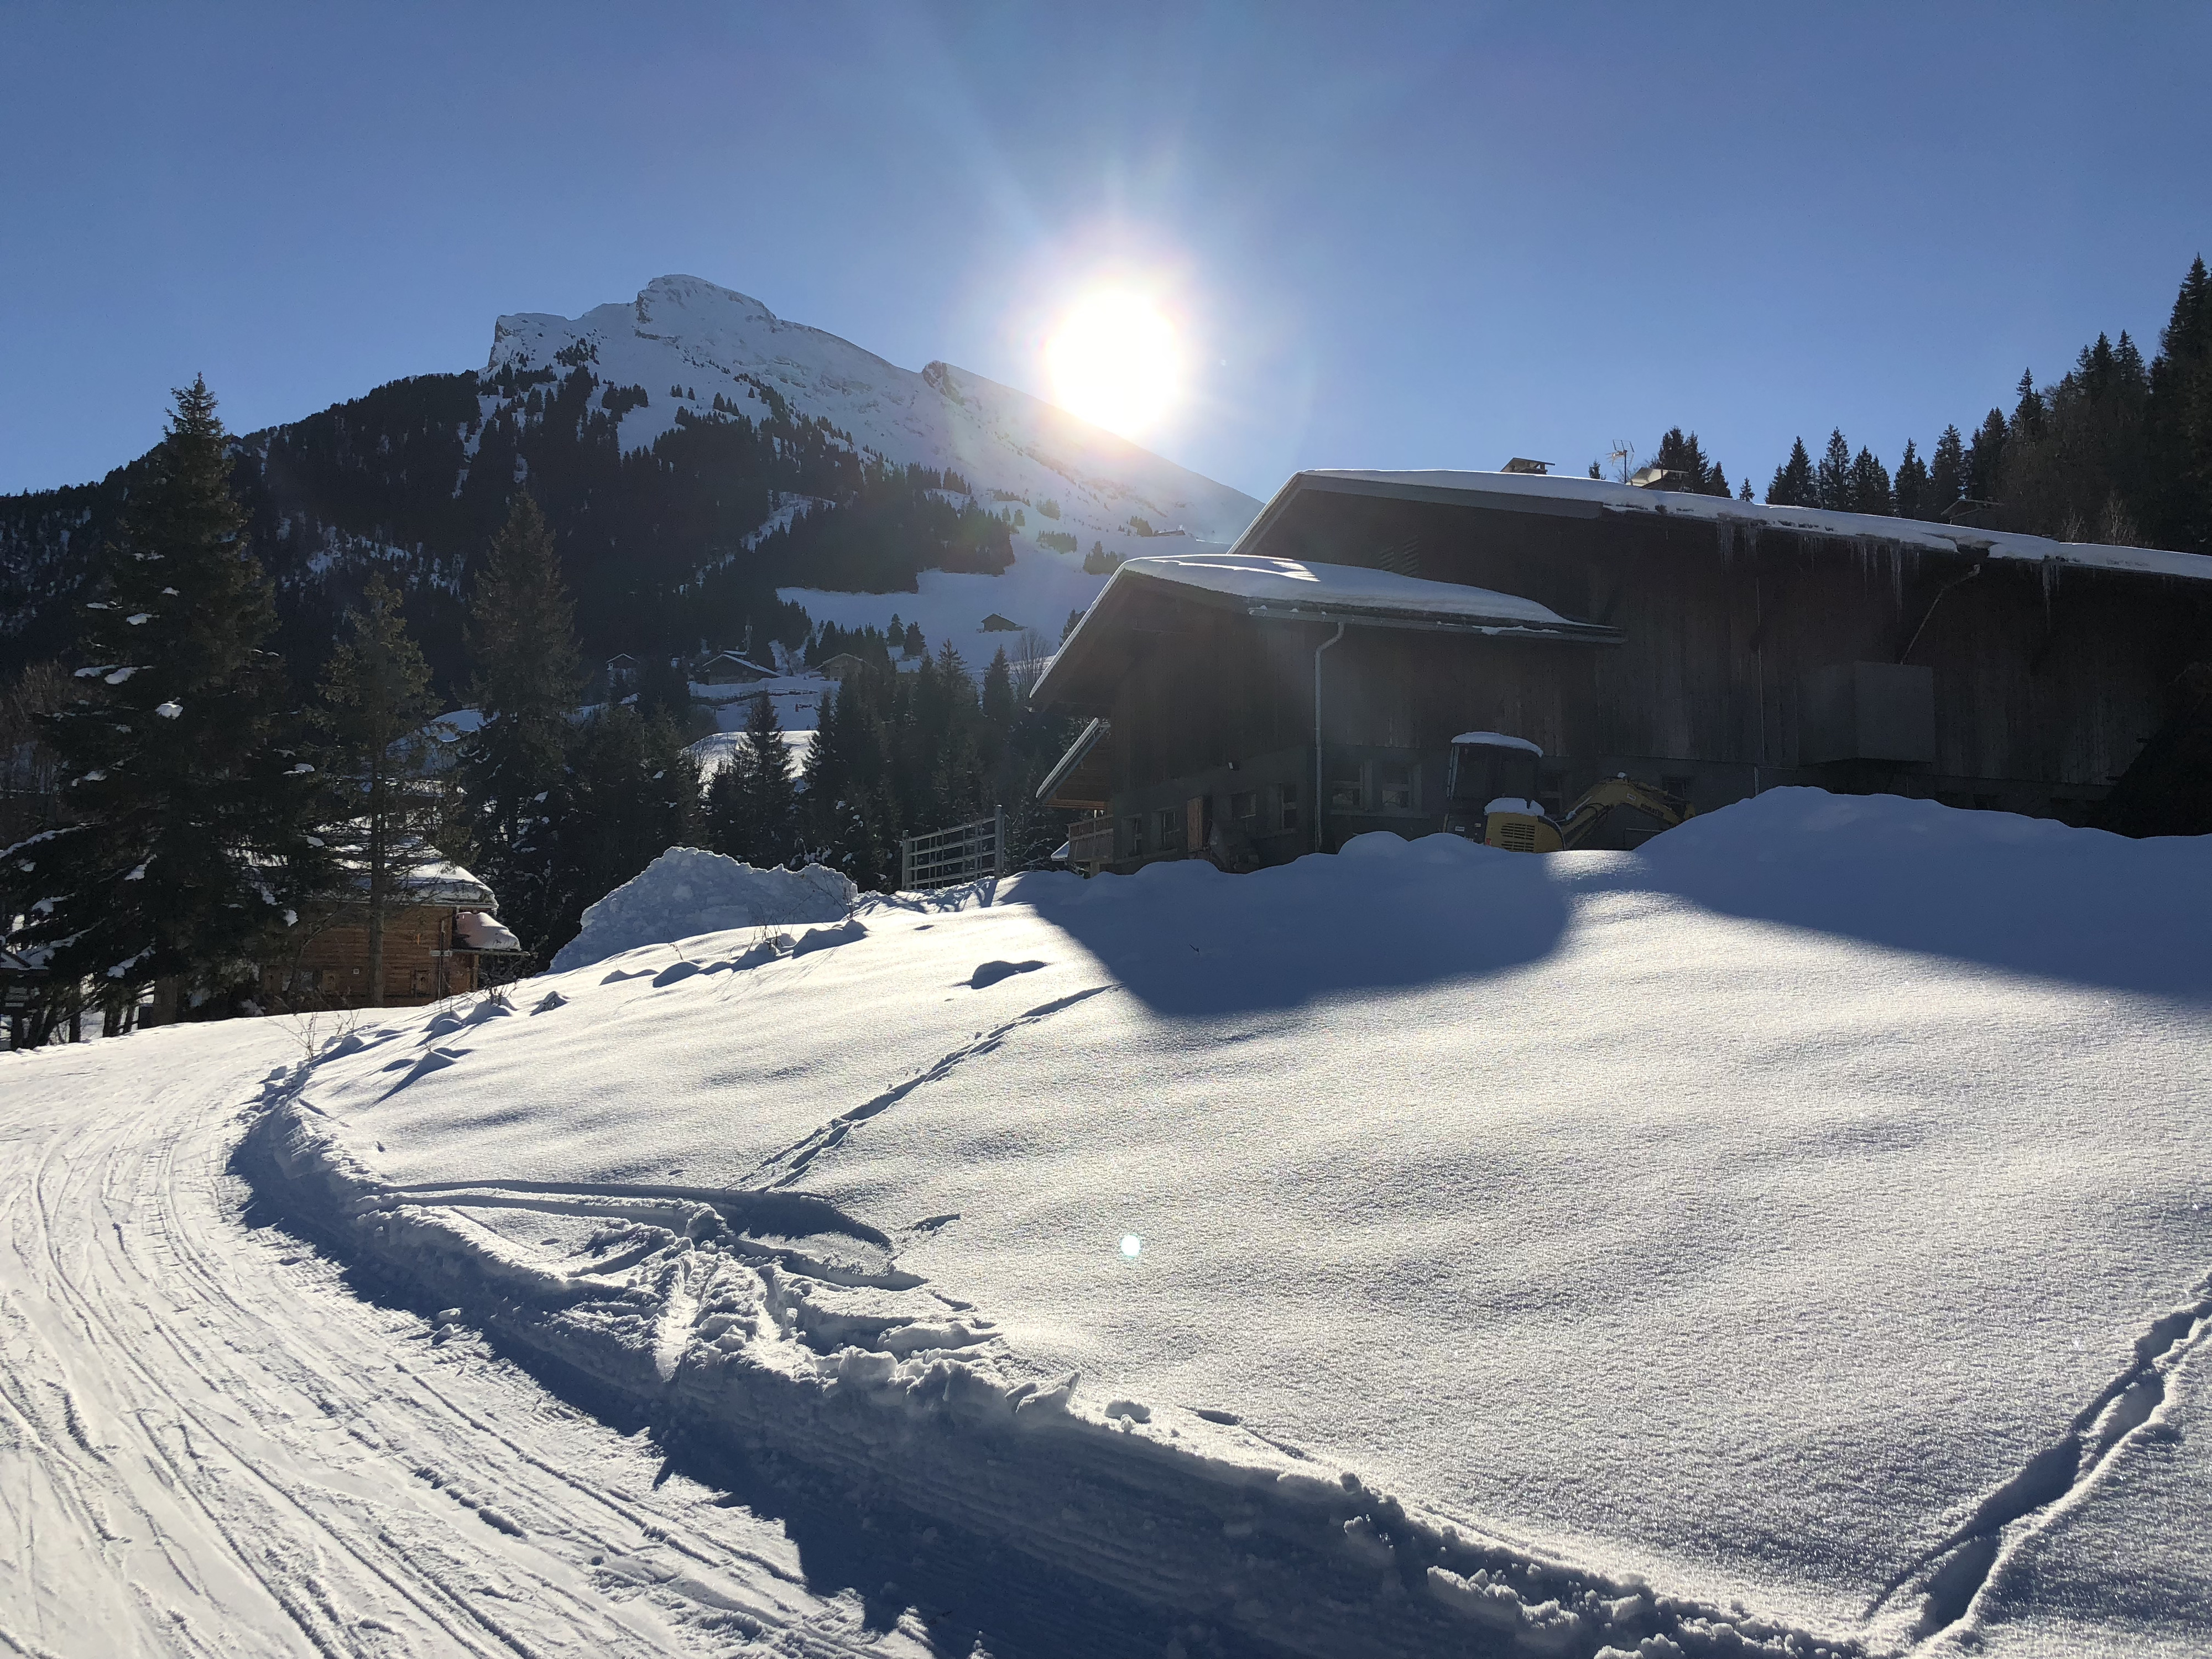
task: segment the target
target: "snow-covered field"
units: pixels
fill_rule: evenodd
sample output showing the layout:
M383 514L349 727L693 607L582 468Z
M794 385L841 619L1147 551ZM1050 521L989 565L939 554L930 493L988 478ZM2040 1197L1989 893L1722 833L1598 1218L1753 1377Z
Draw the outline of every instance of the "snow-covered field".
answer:
M559 1358L642 1408L1005 1544L1045 1570L1159 1605L1190 1653L1219 1639L1298 1652L1875 1653L1979 1644L1997 1654L2202 1652L2212 1615L2212 1504L2200 1445L2212 1246L2212 842L2132 842L2005 816L1789 789L1693 822L1632 854L1512 855L1448 839L1364 838L1342 854L1237 878L1187 862L1123 878L1026 876L957 895L866 901L846 924L750 928L637 949L481 1003L367 1022L271 1094L258 1130L283 1194L505 1341ZM202 1043L210 1099L228 1064L241 1100L283 1056L254 1025L99 1045L110 1090L134 1046ZM11 1062L56 1121L83 1094L51 1054Z

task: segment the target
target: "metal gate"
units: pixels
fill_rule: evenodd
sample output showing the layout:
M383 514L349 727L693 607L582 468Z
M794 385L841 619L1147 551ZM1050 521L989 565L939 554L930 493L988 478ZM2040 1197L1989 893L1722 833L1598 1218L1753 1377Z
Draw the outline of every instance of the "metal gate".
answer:
M901 890L911 891L953 884L1006 872L1005 811L1000 806L989 817L930 834L902 838Z

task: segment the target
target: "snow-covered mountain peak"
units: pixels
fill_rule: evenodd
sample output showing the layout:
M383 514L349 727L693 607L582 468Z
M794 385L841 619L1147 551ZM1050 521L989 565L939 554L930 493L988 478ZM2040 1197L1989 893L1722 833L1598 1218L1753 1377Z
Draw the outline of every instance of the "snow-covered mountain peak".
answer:
M499 318L486 374L550 369L562 374L586 367L600 383L642 388L647 400L622 414L621 441L625 450L647 448L687 409L694 418L713 416L716 398L741 412L781 399L794 414L823 419L859 448L891 462L956 470L980 499L1055 504L1066 532L1109 544L1130 535L1133 520L1208 541L1230 541L1255 515L1260 503L1019 391L939 361L909 371L831 333L779 318L762 301L696 276L670 274L650 282L629 303L599 306L576 319L523 313Z

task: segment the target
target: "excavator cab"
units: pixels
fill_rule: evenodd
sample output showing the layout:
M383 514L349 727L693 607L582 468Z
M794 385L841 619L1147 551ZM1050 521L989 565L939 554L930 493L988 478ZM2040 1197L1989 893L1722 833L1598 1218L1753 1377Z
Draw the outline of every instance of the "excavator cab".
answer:
M1509 850L1541 853L1561 851L1563 842L1559 827L1537 800L1539 769L1543 750L1532 742L1504 733L1476 732L1461 734L1453 740L1447 765L1444 817L1446 831Z

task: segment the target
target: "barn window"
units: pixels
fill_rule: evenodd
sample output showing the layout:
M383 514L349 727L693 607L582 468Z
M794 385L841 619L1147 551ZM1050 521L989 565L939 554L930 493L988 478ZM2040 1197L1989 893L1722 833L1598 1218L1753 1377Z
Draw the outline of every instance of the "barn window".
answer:
M1329 810L1358 811L1364 809L1365 803L1364 781L1357 770L1331 780L1328 787L1328 806Z
M1145 851L1144 820L1141 815L1131 815L1125 821L1128 856L1140 856Z
M1278 786L1274 788L1277 826L1281 830L1296 830L1299 826L1299 785L1292 781Z
M1256 825L1258 816L1257 791L1231 792L1230 799L1230 816L1241 823L1249 826Z
M1159 808L1155 817L1158 850L1164 852L1176 849L1181 841L1182 811L1179 808Z
M412 970L410 977L410 990L413 994L426 994L428 991L428 969L422 968L417 968Z
M1382 811L1412 811L1415 805L1415 779L1413 769L1406 765L1378 762L1373 768L1376 804Z

